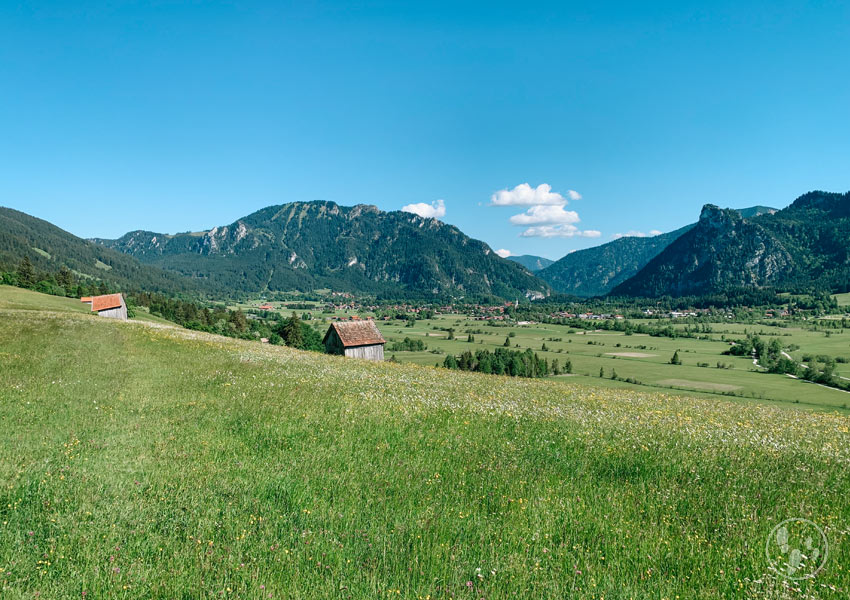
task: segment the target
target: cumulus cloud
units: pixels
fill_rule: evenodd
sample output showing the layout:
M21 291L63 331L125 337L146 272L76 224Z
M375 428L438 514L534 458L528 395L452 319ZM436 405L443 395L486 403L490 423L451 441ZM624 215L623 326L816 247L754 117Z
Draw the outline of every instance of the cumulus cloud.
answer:
M494 251L496 254L503 258L507 258L512 255L511 251L506 249L499 249Z
M596 230L579 230L574 224L563 224L559 225L543 225L528 228L521 233L521 237L540 237L545 238L562 237L566 238L575 237L597 238L601 236L601 232Z
M661 234L662 232L658 230L651 230L647 233L640 231L632 230L625 233L616 233L612 235L612 238L617 239L624 237L653 237Z
M442 218L446 213L445 202L441 199L429 204L427 203L416 203L403 206L401 210L405 212L416 214L424 218Z
M558 238L579 237L595 238L601 236L601 232L594 230L580 230L576 225L580 220L578 212L564 209L570 201L580 200L583 196L574 190L568 190L565 195L554 192L549 184L543 183L534 188L526 182L511 189L499 190L491 196L491 206L529 206L525 212L511 216L509 220L513 225L527 227L519 236L524 237ZM498 254L509 251L499 249Z
M552 188L549 184L543 183L533 189L527 182L510 189L499 190L491 196L491 205L498 206L522 206L545 205L563 205L567 203L567 199L559 193L552 192ZM582 197L572 189L567 192L570 199L576 200Z
M515 225L541 225L572 224L579 222L579 215L574 211L568 211L564 209L563 205L551 206L553 205L537 205L529 208L526 212L510 217L510 222Z

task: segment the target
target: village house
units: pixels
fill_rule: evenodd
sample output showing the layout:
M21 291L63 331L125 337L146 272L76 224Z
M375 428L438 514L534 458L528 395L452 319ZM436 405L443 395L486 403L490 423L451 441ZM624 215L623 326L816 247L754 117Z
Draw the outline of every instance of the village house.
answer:
M124 300L123 295L119 294L113 294L90 297L82 297L81 302L91 304L91 310L100 316L122 320L127 320L128 316L127 307Z
M375 324L373 320L359 320L344 322L333 322L324 337L323 342L328 353L370 360L380 361L384 359L384 346L386 342Z

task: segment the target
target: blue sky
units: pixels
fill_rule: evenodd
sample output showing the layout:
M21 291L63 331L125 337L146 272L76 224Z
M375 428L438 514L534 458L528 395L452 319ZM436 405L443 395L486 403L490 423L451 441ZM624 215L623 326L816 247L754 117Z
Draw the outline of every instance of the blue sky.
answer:
M0 5L0 204L35 214L81 236L115 237L135 228L174 233L225 224L264 206L298 200L327 199L346 205L369 203L387 210L442 201L444 220L496 248L557 258L571 250L605 242L617 233L667 231L695 220L703 203L740 207L761 204L783 207L809 189L850 190L850 4L843 2L738 2L570 3L351 2L347 3L147 2L5 2Z

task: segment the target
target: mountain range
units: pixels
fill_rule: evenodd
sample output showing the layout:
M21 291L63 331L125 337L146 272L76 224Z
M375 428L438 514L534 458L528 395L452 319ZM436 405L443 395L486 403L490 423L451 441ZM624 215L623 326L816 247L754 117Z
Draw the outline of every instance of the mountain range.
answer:
M850 290L850 193L815 192L806 193L782 211L762 205L738 210L705 205L697 222L668 233L650 237L624 237L593 248L573 252L547 266L547 259L530 255L501 258L486 243L466 237L458 228L435 219L397 211L384 212L371 205L341 206L329 201L298 202L267 207L228 224L193 233L168 234L136 230L116 239L83 240L45 221L11 209L0 208L0 270L13 270L25 255L42 271L55 271L64 264L82 277L107 279L124 288L217 296L274 291L329 289L377 295L386 298L544 298L554 292L587 297L605 295L644 297L698 295L733 289L768 287L786 291L816 289L838 292Z
M458 228L435 219L398 211L384 212L371 205L342 206L326 201L311 201L267 207L229 224L201 232L169 235L147 231L133 231L116 240L96 239L96 243L129 255L146 264L191 277L208 280L215 287L243 291L333 289L398 297L404 295L423 297L445 296L462 297L540 298L550 294L550 286L516 263L500 258L486 243L466 237Z

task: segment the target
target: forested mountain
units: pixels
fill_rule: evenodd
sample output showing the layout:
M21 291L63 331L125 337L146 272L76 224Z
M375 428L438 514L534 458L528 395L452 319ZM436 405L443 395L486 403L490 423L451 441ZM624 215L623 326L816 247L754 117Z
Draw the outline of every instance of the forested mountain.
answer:
M95 240L101 244L131 255L146 263L208 281L217 286L243 291L332 289L395 296L495 296L510 298L517 296L539 297L549 293L551 288L519 265L496 255L486 243L466 237L457 227L405 212L384 212L368 205L344 207L325 200L267 207L226 226L216 227L206 232L169 235L145 231L134 231L116 240Z
M681 296L709 293L727 289L769 287L790 291L816 289L837 292L850 290L850 193L841 194L816 191L803 195L786 208L772 213L761 213L746 219L740 212L709 205L704 207L697 225L670 244L633 277L615 288L611 294L650 297L665 295Z
M651 237L623 237L602 245L572 252L536 274L546 281L557 291L568 294L587 297L604 295L616 286L634 275L674 240L694 225L689 225L675 231Z
M516 256L507 256L508 260L515 262L523 266L531 272L536 272L545 268L554 263L554 261L546 258L532 255L520 255Z
M671 232L649 237L626 236L598 246L573 252L535 274L548 282L557 292L587 297L605 295L617 286L635 275L657 255L683 234L693 228L697 224L690 224ZM744 216L753 216L774 213L778 210L763 205L740 209L729 209Z
M850 194L810 192L781 211L761 206L738 210L705 205L698 223L655 237L626 237L592 248L575 252L533 274L529 272L546 261L536 256L500 258L485 243L469 238L454 226L405 212L383 212L369 205L345 207L326 201L300 202L265 208L228 225L201 232L170 235L136 230L116 240L83 240L43 220L9 209L0 207L0 270L13 271L26 256L38 271L55 272L64 265L82 278L106 280L126 290L223 294L272 290L311 290L325 288L394 297L545 297L552 289L573 295L682 296L767 287L790 291L807 290L850 291Z
M12 209L0 207L0 271L14 271L26 256L37 271L54 273L64 266L76 273L77 277L86 280L101 279L114 284L124 290L147 290L173 293L178 292L196 292L204 288L199 283L142 263L135 258L80 238L45 221Z

